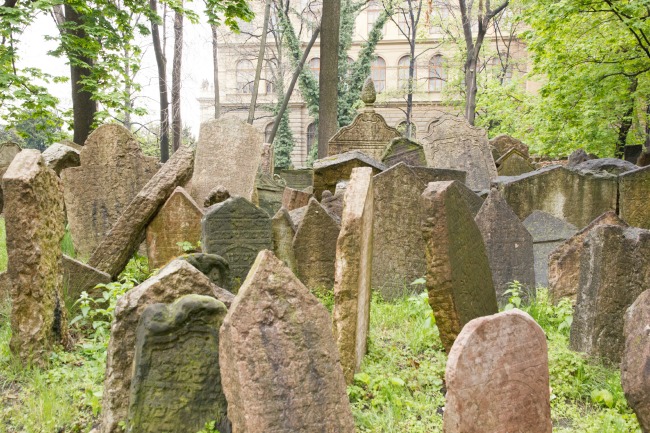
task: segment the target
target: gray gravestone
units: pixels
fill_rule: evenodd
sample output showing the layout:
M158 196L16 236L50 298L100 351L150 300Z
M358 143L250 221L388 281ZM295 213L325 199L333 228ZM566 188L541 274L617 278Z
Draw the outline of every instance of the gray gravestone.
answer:
M313 183L314 195L319 201L324 190L329 190L333 195L336 191L336 185L341 181L345 181L349 180L353 169L359 167L373 167L373 175L383 171L386 167L376 160L359 151L350 151L314 161Z
M426 159L422 145L405 137L401 137L392 140L381 158L382 162L388 167L391 167L401 162L403 162L411 166L426 166Z

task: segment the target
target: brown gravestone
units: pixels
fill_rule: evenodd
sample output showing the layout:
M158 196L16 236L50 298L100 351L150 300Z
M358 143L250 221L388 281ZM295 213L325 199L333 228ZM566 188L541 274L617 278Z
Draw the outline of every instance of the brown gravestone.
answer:
M286 266L269 251L260 252L225 319L220 332L220 364L223 390L228 401L228 416L232 423L234 433L286 432L320 433L325 431L335 433L353 433L355 429L337 349L332 334L330 317L326 309L292 273Z
M521 152L515 149L511 149L496 161L498 176L518 176L522 174L534 171L536 169Z
M20 146L18 144L11 142L6 142L1 144L0 145L0 178L2 177L15 157L21 150ZM0 188L0 211L4 210L3 209L3 200L2 191Z
M283 207L275 214L271 221L272 229L273 251L277 258L283 261L287 267L295 273L297 272L297 268L295 256L293 249L293 240L295 236L295 226L294 226L288 211Z
M293 210L307 205L312 195L306 192L288 187L285 187L283 193L282 201L282 205L288 212Z
M456 181L430 183L421 196L420 203L422 214L422 227L426 248L427 270L426 278L430 304L434 312L441 340L448 353L454 341L464 325L474 318L497 313L498 307L487 255L481 234L468 207L462 197L459 189L462 185Z
M54 143L45 150L42 155L47 166L53 170L59 175L63 169L74 167L78 167L80 164L80 152L81 151L67 145L59 143Z
M445 433L477 433L481 432L500 433L552 433L550 402L548 359L546 337L543 330L528 314L516 309L489 316L475 319L466 324L449 353L445 376L447 389L443 428Z
M523 155L526 160L530 158L528 146L519 140L515 138L508 135L503 134L494 138L489 141L489 145L493 147L497 151L498 156L495 161L499 158L507 153L510 149L515 149Z
M381 160L387 167L391 167L401 162L403 162L410 166L426 166L426 159L422 145L405 137L401 137L392 140L382 156Z
M63 277L64 295L67 300L73 302L78 300L82 292L87 292L93 299L101 296L103 289L99 289L95 290L95 286L99 284L109 284L112 280L110 275L93 268L90 266L63 254Z
M650 203L647 201L650 196L650 167L646 167L627 172L619 176L619 216L632 226L650 229Z
M372 167L375 175L387 168L382 164L359 151L352 151L314 161L313 184L315 197L320 201L323 191L328 190L333 194L336 192L336 185L341 181L346 181L350 179L352 169L359 167Z
M341 229L337 241L336 254L333 319L335 339L339 350L341 363L347 384L353 383L354 374L359 371L362 360L367 351L367 343L370 321L371 277L373 250L373 181L371 168L355 168L345 192Z

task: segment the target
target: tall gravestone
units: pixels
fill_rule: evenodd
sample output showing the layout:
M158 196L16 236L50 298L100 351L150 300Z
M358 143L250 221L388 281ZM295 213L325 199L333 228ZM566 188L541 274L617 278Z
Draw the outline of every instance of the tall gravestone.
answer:
M354 425L338 354L332 333L330 316L325 308L293 274L286 266L269 251L261 251L225 319L220 332L220 362L223 389L228 401L228 417L232 423L234 432L245 433L272 432L335 433L354 433Z
M476 217L475 221L482 235L484 241L499 305L504 306L508 300L505 294L509 287L509 283L516 281L520 282L525 289L523 295L535 288L534 258L533 249L533 238L496 189L492 189Z
M130 393L128 429L140 433L177 432L196 432L202 429L207 422L215 421L220 432L230 428L227 419L227 403L221 387L221 379L219 367L219 330L227 311L226 306L212 297L196 295L185 295L172 304L151 304L143 312L136 331L135 354Z
M47 360L49 352L55 344L68 344L66 311L63 298L63 272L62 253L60 245L64 235L65 219L63 193L60 181L55 172L46 167L39 151L30 149L21 152L15 157L2 178L2 186L7 206L4 213L5 219L7 253L8 257L7 274L11 298L11 351L25 364L32 362L42 366Z
M501 433L525 432L530 433L551 433L552 427L550 406L549 375L546 336L540 326L527 314L518 310L510 310L494 315L475 319L466 324L449 353L445 376L447 389L443 428L445 433L476 433L480 432Z
M358 168L353 170L351 179L345 193L341 230L337 240L334 294L333 320L335 337L339 351L344 375L348 384L353 382L354 374L359 371L362 360L367 351L367 343L370 321L371 277L373 250L373 187L372 168Z
M97 128L88 138L80 153L81 166L64 169L60 175L63 182L66 209L69 227L77 255L88 258L110 230L121 214L133 199L158 170L157 159L144 156L135 137L123 126L115 124L106 124Z
M650 202L648 197L650 196L650 167L645 167L636 170L627 172L619 176L619 211L620 217L633 226L650 229Z
M293 248L293 240L295 236L295 228L288 211L283 206L275 215L272 219L272 229L273 251L277 258L283 261L287 267L295 273L297 272L297 268L295 256Z
M383 171L386 167L374 159L359 151L352 151L317 160L314 163L313 181L314 195L319 201L322 197L322 193L328 189L333 195L336 191L336 187L339 182L349 180L353 169L359 167L372 167L375 174Z
M254 205L243 197L237 196L215 205L208 209L202 221L202 250L207 253L220 255L228 261L233 281L231 287L238 287L245 278L259 251L272 248L271 229L271 221L267 213Z
M458 190L460 186L457 181L430 183L421 196L422 227L426 248L427 269L426 282L429 295L429 302L433 310L440 333L441 340L447 353L465 324L474 318L497 313L498 307L487 255L481 234L470 211Z
M199 203L203 203L212 190L219 185L224 185L231 195L239 195L249 200L253 198L256 177L262 157L263 136L255 127L233 116L225 116L218 119L214 119L201 124L195 159L194 174L192 180L191 196Z
M15 157L21 150L17 143L10 142L7 142L0 144L0 178L4 175L8 168L11 163ZM2 191L0 188L0 211L4 210L3 209L3 198Z

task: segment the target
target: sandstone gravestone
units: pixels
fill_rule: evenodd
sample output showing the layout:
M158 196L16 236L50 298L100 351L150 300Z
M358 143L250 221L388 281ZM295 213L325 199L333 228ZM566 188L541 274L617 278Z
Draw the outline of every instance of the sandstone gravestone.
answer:
M333 318L335 339L339 350L340 358L346 382L351 384L367 351L367 341L369 332L370 318L371 283L373 248L373 181L371 168L358 168L353 170L351 179L345 193L341 230L337 240L335 273Z
M204 214L202 210L187 192L181 187L177 187L147 227L146 232L147 249L150 269L160 268L173 259L183 254L184 250L180 243L198 244L201 238L201 220Z
M230 292L216 286L201 272L185 261L174 260L157 274L119 298L115 310L115 317L111 327L111 334L108 345L102 407L102 433L117 433L122 431L119 423L127 420L137 326L143 312L148 305L159 303L171 303L185 295L195 294L213 297L222 302L228 307L232 304L234 297Z
M80 151L67 145L59 143L54 143L43 152L42 156L47 166L53 170L59 175L63 169L80 166Z
M231 287L235 288L239 286L246 276L259 251L272 248L271 229L271 221L268 215L243 197L233 197L208 209L202 221L202 246L203 252L220 255L229 263L231 276Z
M332 194L329 190L323 191L322 198L320 204L330 215L334 220L336 224L340 226L343 209L343 201L344 197L345 189L339 189L337 188L336 194Z
M548 361L546 337L540 326L527 314L516 309L501 313L475 319L466 324L450 351L445 376L447 389L443 428L445 433L477 433L481 432L500 433L552 433L550 402Z
M504 295L511 282L516 281L520 282L524 288L522 295L526 297L527 292L535 288L534 256L533 251L533 238L496 189L492 189L478 214L475 216L475 221L482 235L486 249L498 302L501 307L508 303L508 295Z
M496 161L498 176L518 176L522 174L534 171L535 168L522 153L515 149L511 149Z
M533 240L535 279L536 283L544 287L548 287L548 273L549 255L559 246L576 233L577 230L575 226L552 215L541 211L535 211L522 222L532 236Z
M261 159L263 140L261 132L251 125L235 117L227 116L202 123L200 128L192 184L191 195L197 202L202 203L216 186L223 185L231 195L238 195L252 201L255 185L255 181Z
M333 194L336 192L336 185L341 181L345 181L349 180L353 169L359 167L372 167L375 175L386 168L384 165L362 153L358 151L352 151L317 160L314 163L313 184L315 197L320 201L323 191L328 190Z
M426 185L431 182L456 180L465 185L466 181L467 173L461 170L445 169L416 166L409 166L412 172Z
M452 116L448 114L441 114L437 120L432 123L427 134L422 140L427 162L430 167L455 169L467 171L467 186L471 189L476 191L489 188L491 180L497 177L497 173L494 161L488 145L487 135L484 130L471 126L464 118Z
M403 162L411 166L426 166L426 160L423 147L418 143L409 139L404 137L400 137L392 140L382 156L381 160L387 167L391 167L401 162Z
M619 216L632 226L650 229L650 204L647 199L650 195L650 167L646 167L627 172L619 176Z
M275 166L274 157L274 149L273 145L265 142L262 146L261 159L259 169L260 172L268 175L273 176L274 172L274 164Z
M297 268L295 256L293 249L293 240L295 236L295 228L288 211L283 206L275 215L272 219L272 229L273 251L277 258L283 261L285 265L295 273L297 272Z
M227 261L220 256L215 254L195 253L191 253L179 257L178 259L188 262L190 264L206 276L216 285L229 290L231 281L229 265Z
M68 222L77 254L85 258L89 257L133 199L158 170L157 159L144 156L135 137L123 126L115 124L106 124L97 128L88 138L80 154L80 166L62 170L61 177L63 182Z
M624 332L625 336L625 347L621 364L621 380L626 399L636 415L643 432L650 432L650 371L648 367L650 358L650 335L648 331L650 322L650 290L646 290L637 299L627 311L625 318Z
M581 273L581 258L584 251L584 241L592 230L596 227L603 225L617 225L625 227L629 226L614 213L616 212L610 211L603 214L552 251L549 256L548 269L548 284L549 292L552 302L557 303L563 298L568 298L575 302Z
M87 292L93 299L101 296L103 289L94 290L98 284L109 284L112 280L110 275L93 268L79 261L64 255L63 256L63 285L65 298L71 303L78 300L82 292Z
M519 140L515 138L508 135L503 134L498 136L494 138L489 141L489 145L493 147L497 151L498 156L495 160L506 154L510 149L515 149L523 155L526 160L530 158L528 146Z
M309 203L303 218L297 228L293 243L293 247L296 260L297 275L303 283L311 290L331 290L334 283L336 244L339 233L339 227L330 215L313 197Z
M227 403L221 387L221 379L219 367L219 329L227 312L225 305L211 297L196 295L185 295L172 304L151 304L143 311L136 333L135 355L130 393L128 429L140 433L177 432L198 432L210 421L215 421L220 432L229 428L227 417Z
M585 252L582 256L581 273L574 316L570 334L570 348L608 361L614 364L619 364L624 348L624 317L627 309L646 288L650 286L650 231L638 228L604 225L591 230L585 241Z
M285 181L287 186L296 189L300 190L304 190L312 186L313 182L313 169L309 168L305 168L301 169L284 169L276 170L276 174L277 174Z
M223 389L228 401L228 416L235 432L246 433L271 432L288 432L319 433L325 431L335 433L354 433L354 425L337 349L332 335L330 316L325 308L270 251L261 251L225 319L220 334L220 362Z
M0 178L2 177L15 157L21 150L17 143L10 142L7 142L0 144ZM0 211L4 210L3 209L3 198L2 191L0 188Z
M12 303L10 349L24 363L33 362L40 365L46 362L50 349L56 344L68 345L67 320L63 299L63 276L62 253L60 245L64 235L65 217L63 193L60 181L55 172L46 167L40 152L30 149L19 153L13 160L2 179L6 208L4 213L5 219L7 254L8 258L7 275Z
M288 212L293 210L307 205L312 195L306 192L288 187L284 188L282 200L282 205Z
M421 196L420 203L422 214L422 227L426 248L427 269L426 278L430 304L433 310L445 350L449 352L454 341L464 325L474 318L497 313L498 307L487 255L481 234L468 208L459 191L461 185L456 181L430 183Z

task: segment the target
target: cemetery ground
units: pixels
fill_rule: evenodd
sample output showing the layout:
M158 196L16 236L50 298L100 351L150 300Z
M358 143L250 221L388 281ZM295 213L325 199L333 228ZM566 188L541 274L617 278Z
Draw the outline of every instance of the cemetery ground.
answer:
M75 341L74 349L70 351L57 350L51 354L49 369L22 368L9 350L10 330L10 306L7 300L0 300L0 433L19 432L88 432L98 424L111 317L116 298L150 276L145 258L135 257L119 278L121 282L106 285L103 298L98 302L85 298L68 305ZM442 417L445 401L444 377L446 357L425 292L418 296L404 296L390 303L373 294L369 351L348 392L358 432L407 432L411 433L442 432ZM511 291L510 303L505 308L519 307L530 314L544 329L548 341L552 415L555 432L631 433L641 432L638 424L624 397L617 368L607 366L568 349L569 330L572 318L572 308L567 300L553 307L545 289L539 289L527 304L522 304L516 287ZM0 221L0 271L6 267L4 221ZM320 296L321 300L331 312L333 298ZM216 433L207 426L201 433Z

